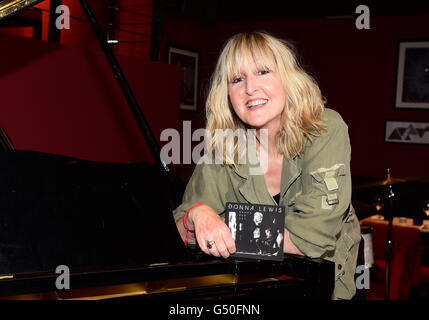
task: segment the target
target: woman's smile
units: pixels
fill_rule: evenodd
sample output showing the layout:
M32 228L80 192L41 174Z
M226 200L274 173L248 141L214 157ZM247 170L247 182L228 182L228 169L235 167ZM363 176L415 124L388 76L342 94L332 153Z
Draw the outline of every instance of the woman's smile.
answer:
M249 100L246 105L248 109L253 110L257 110L255 109L261 108L267 104L268 100L269 99L251 99L253 100Z

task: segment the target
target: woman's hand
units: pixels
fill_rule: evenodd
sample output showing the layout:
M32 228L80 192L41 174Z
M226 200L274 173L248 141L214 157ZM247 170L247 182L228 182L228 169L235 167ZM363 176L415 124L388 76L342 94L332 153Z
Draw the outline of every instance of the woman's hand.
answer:
M235 253L236 249L234 240L228 227L219 215L208 205L203 204L190 209L187 219L188 227L196 231L195 232L196 239L202 251L207 254L211 254L218 257L221 256L225 258L228 258L230 254ZM207 247L207 241L213 242L210 248Z

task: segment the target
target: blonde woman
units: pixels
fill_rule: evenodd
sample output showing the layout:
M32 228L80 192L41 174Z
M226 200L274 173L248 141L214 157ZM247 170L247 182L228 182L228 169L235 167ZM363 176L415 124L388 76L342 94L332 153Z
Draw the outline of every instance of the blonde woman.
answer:
M265 204L278 204L286 207L284 242L284 252L327 259L335 262L335 286L333 298L351 299L355 293L354 277L361 236L359 222L351 205L350 147L347 126L338 113L325 107L325 103L317 84L299 65L293 51L288 43L263 32L237 34L228 40L221 53L214 72L206 104L207 124L207 153L197 166L187 186L182 203L174 212L177 227L186 244L196 242L204 253L226 258L236 250L234 241L223 217L226 202L235 202ZM229 139L232 133L237 139ZM252 161L252 155L260 161Z

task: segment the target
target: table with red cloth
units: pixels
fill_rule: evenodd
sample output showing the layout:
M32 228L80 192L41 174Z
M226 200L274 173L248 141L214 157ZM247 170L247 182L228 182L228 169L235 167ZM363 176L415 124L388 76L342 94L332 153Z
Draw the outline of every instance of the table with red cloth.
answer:
M389 299L408 299L410 294L411 287L419 285L423 283L429 283L429 266L426 266L429 254L429 220L424 220L422 226L417 226L413 224L413 219L401 217L394 217L392 225L393 256L391 262L391 269L390 288ZM371 287L368 291L368 299L382 299L384 295L385 257L387 236L388 222L382 215L374 215L360 221L362 226L369 226L373 228L373 247L374 259L379 271L371 277Z

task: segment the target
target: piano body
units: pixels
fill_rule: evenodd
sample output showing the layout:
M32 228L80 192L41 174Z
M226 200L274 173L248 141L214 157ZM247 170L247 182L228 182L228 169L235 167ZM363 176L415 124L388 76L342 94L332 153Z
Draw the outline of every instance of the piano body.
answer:
M166 181L159 167L151 163L110 163L96 162L31 151L15 150L2 150L0 154L0 243L0 299L87 299L136 297L141 298L170 298L237 297L244 296L267 297L271 295L294 298L320 298L329 299L333 289L333 264L327 261L289 255L282 262L262 261L235 261L207 256L199 251L185 248L176 228L164 186ZM56 273L56 267L66 265L70 271L70 289L57 289L56 280L62 273Z
M104 42L102 46L128 101L143 134L154 156L155 163L114 163L96 162L63 156L32 151L14 150L9 139L1 132L3 136L0 153L0 255L0 299L168 299L172 298L203 299L236 298L251 297L255 298L330 299L334 285L334 263L324 260L288 255L280 262L253 260L239 261L208 256L197 250L186 248L177 231L171 211L171 202L180 199L179 184L173 170L161 160L158 146L108 46ZM69 289L58 287L58 281L64 274L56 272L58 266L65 266L69 272ZM80 0L99 39L103 43L102 36L85 0ZM8 2L21 4L16 11L39 1L16 1ZM172 195L172 186L176 187L176 194Z

